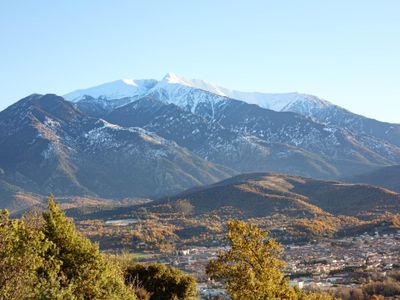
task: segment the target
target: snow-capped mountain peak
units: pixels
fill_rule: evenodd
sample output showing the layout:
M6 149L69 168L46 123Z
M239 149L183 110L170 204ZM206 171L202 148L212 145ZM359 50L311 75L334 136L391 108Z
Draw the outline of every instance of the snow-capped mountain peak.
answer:
M145 80L123 79L103 84L93 87L72 92L64 96L68 101L77 102L84 99L86 95L95 99L112 100L130 97L132 101L148 95L158 95L165 102L171 102L181 106L187 106L187 99L182 99L190 96L191 102L198 103L196 97L205 98L204 91L214 94L214 96L221 96L244 101L248 103L255 104L265 108L277 111L293 111L309 115L316 109L324 109L333 105L332 104L315 96L298 93L274 93L246 92L228 89L199 79L188 79L174 73L169 72L159 81L152 79Z
M162 81L172 84L181 84L190 85L190 82L185 79L186 78L181 77L174 73L170 72L169 72L163 77Z
M137 86L136 87L138 86L136 82L132 79L122 79L122 82L126 84L127 85Z
M188 79L173 73L167 73L164 77L152 90L160 88L164 90L168 89L168 86L175 86L171 88L176 91L176 85L202 90L221 96L244 101L248 103L255 104L265 108L277 111L287 111L300 110L302 113L316 108L321 109L333 105L327 101L312 95L304 94L295 92L289 93L272 93L250 92L246 92L228 89L208 82L203 80L195 79Z
M203 80L195 79L188 79L173 73L169 72L164 77L161 82L163 82L169 84L178 84L193 88L198 89L204 90L218 95L221 96L227 96L223 91L221 87L218 86Z

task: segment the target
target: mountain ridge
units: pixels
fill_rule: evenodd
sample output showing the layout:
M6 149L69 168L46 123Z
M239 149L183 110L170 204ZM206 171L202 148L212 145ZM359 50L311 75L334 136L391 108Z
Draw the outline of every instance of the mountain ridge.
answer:
M256 104L263 108L281 112L286 111L295 112L310 118L317 122L331 126L345 128L357 132L361 134L370 135L400 147L400 124L388 123L365 117L347 110L328 101L312 95L299 93L277 93L245 92L227 89L202 80L192 79L188 79L169 72L161 81L153 80L152 86L140 93L136 92L125 97L130 97L130 101L134 101L144 96L153 95L158 94L160 100L169 101L182 107L187 106L188 102L192 102L191 106L194 110L197 102L202 99L197 99L192 90L198 90L210 92L217 96L240 100L252 104ZM102 95L104 99L111 100L115 99L112 90ZM82 100L85 94L90 95L93 88L86 90L80 90L80 96ZM70 94L67 94L66 100L71 100ZM181 98L187 98L183 101Z

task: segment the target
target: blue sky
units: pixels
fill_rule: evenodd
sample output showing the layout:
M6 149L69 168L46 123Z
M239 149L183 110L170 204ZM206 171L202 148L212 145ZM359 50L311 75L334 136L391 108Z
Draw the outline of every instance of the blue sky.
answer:
M279 92L289 92L296 91L314 94L355 112L382 120L400 123L400 0L369 0L323 1L319 0L239 1L211 0L193 1L75 0L61 1L23 0L1 0L0 5L0 110L30 93L56 93L61 95L78 88L83 88L121 78L153 78L160 79L169 71L190 78L199 78L230 88L248 91Z

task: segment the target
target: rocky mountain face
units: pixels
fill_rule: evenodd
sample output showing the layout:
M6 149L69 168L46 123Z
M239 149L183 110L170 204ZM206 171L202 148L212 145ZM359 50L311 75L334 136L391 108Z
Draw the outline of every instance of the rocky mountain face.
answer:
M394 136L381 138L378 134L368 134L363 131L345 126L341 127L327 122L318 122L306 115L290 112L278 112L266 109L258 105L236 100L190 86L169 75L146 92L146 96L129 104L108 110L101 116L111 122L125 126L144 126L148 129L189 149L207 160L218 163L242 172L267 171L274 171L321 178L338 178L344 175L351 175L368 171L381 166L400 163L400 147L388 140L397 138ZM334 107L327 102L310 97L308 104L321 108ZM92 112L86 109L88 113L96 114L99 103L92 101ZM81 110L81 100L75 104ZM297 100L286 105L293 105L301 100Z
M243 101L250 104L255 104L263 108L281 112L294 112L313 119L315 121L324 124L341 128L348 129L358 134L366 134L399 146L400 140L400 124L393 124L379 121L355 114L343 108L333 104L325 100L312 95L297 93L270 93L246 92L231 90L200 80L190 80L168 73L160 83L154 86L153 90L159 89L163 90L162 86L171 85L176 87L171 90L177 91L176 86L184 86L193 89L197 89L204 90L217 95L239 100Z
M233 169L239 172L264 171L278 171L320 177L328 177L336 171L333 166L316 155L301 148L281 143L269 142L252 135L239 133L224 127L218 122L211 121L198 114L192 113L173 104L166 104L156 99L152 96L148 96L132 103L116 109L105 117L109 122L125 126L138 126L155 133L167 139L172 140L207 160Z
M250 105L240 101L233 100L222 103L214 108L214 118L223 126L237 132L253 135L268 142L282 143L298 147L307 151L318 155L331 164L337 169L340 174L353 174L372 167L382 165L387 165L395 163L399 160L400 148L383 140L367 135L351 131L345 128L341 128L317 123L301 115L288 112L277 112L263 109L256 105Z
M200 95L196 95L196 90L206 91L217 96L240 100L250 104L255 104L263 108L281 112L294 112L310 118L319 123L331 126L349 130L357 134L368 135L378 139L400 147L400 124L393 124L379 121L358 115L318 97L312 95L297 93L272 93L246 92L228 89L202 80L191 79L187 79L172 73L168 73L162 80L123 80L114 82L83 90L79 90L66 95L66 99L77 102L87 95L97 98L101 97L105 99L119 99L123 97L131 97L131 102L149 94L157 95L160 99L171 102L179 106L190 107L196 107L198 102L204 102L204 94ZM135 83L141 88L133 88L130 84ZM120 91L125 89L128 90L124 93ZM120 86L125 85L124 89Z
M213 164L197 156L173 142L141 128L128 128L109 123L104 120L88 116L75 108L71 103L56 95L33 95L23 99L0 113L0 180L25 191L41 194L70 195L93 195L106 198L151 197L175 193L190 187L214 182L232 175L234 171Z
M352 113L347 110L335 105L331 105L323 107L311 107L305 110L303 105L294 105L289 108L292 112L296 112L309 117L318 122L328 125L346 129L359 134L368 135L392 144L400 147L400 125L382 122Z

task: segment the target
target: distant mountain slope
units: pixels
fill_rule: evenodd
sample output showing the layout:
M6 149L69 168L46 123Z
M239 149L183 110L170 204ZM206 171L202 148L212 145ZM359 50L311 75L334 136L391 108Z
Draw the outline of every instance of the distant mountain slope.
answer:
M38 206L42 204L43 197L39 195L34 194L25 192L20 188L9 183L3 180L0 180L0 209L7 209L10 213L17 211L24 210L34 206Z
M400 147L400 124L395 124L379 121L359 115L353 113L345 109L335 105L323 106L324 107L314 106L309 108L296 104L288 107L287 111L293 111L312 118L314 120L321 123L341 128L345 128L354 132L361 134L369 135L380 139Z
M382 214L386 212L400 213L400 194L384 189L366 185L353 184L329 181L324 181L300 177L268 173L254 173L236 176L218 183L189 190L167 199L161 200L161 202L171 202L181 199L189 200L197 213L202 213L220 209L224 207L232 207L241 211L248 217L260 217L276 213L280 213L292 217L306 216L311 217L330 215L342 215L362 217L367 217L371 214Z
M101 97L97 98L94 98L90 96L85 95L84 97L74 104L77 109L86 114L93 117L98 118L103 118L108 114L115 109L125 105L132 102L133 97L128 97L110 100Z
M341 174L355 174L366 171L378 166L393 164L400 160L400 148L379 139L366 135L358 135L348 130L322 125L300 115L288 112L281 113L268 110L244 102L222 97L200 90L188 90L184 87L177 88L179 93L166 96L161 90L135 102L119 108L105 117L115 123L142 126L167 138L171 138L171 135L165 135L166 131L172 132L172 138L180 144L213 161L212 155L207 155L207 151L197 151L191 144L194 131L198 136L197 127L193 124L187 124L188 116L198 115L197 119L208 122L214 129L218 125L223 127L225 132L230 131L239 136L247 136L258 141L258 145L269 146L272 150L263 153L281 153L279 157L275 156L275 161L292 155L294 149L298 149L297 154L302 152L307 161L316 161L316 168L323 170L315 173L309 172L305 169L293 173L294 170L301 170L301 168L285 169L269 169L271 171L290 172L294 174L310 176L317 176L321 178L334 178ZM182 112L171 113L172 110L179 111L175 106L164 106L159 102L175 104L176 102L180 103L186 112L184 118ZM203 132L198 135L211 136L221 138L218 132ZM252 171L267 171L268 169L243 168L242 166L239 170ZM187 134L183 134L184 141L176 139L176 134L185 130ZM197 102L192 102L191 98L194 94L201 95ZM152 118L158 118L158 121L148 124ZM225 154L234 152L233 148ZM236 168L236 166L227 164L229 167ZM286 162L286 167L290 166L290 162ZM215 161L219 163L226 164L220 161ZM192 129L189 133L186 129ZM149 103L145 104L147 98ZM164 117L168 114L168 119ZM282 147L286 147L285 151Z
M253 135L268 142L283 143L302 148L313 153L322 154L334 159L343 160L340 167L345 168L344 172L350 172L353 167L356 172L362 172L362 164L379 165L388 165L396 163L400 157L400 148L382 139L366 134L340 127L323 125L300 115L289 112L277 112L265 109L257 105L252 105L245 102L232 99L186 85L171 75L167 75L164 79L149 90L148 94L164 103L172 103L201 116L211 122L217 122L224 127L240 133ZM347 168L350 163L352 167Z
M170 194L190 186L204 185L208 182L214 182L221 178L224 178L235 172L226 168L220 167L204 160L173 142L164 139L154 134L139 128L130 128L126 129L118 126L105 123L105 126L91 130L84 137L88 143L82 155L81 181L92 190L100 190L99 196L112 198L119 197L149 197ZM95 175L96 181L90 178ZM101 166L97 162L102 162Z
M166 104L149 96L124 106L117 108L105 117L110 122L124 126L138 126L155 133L167 139L173 140L209 161L223 165L241 172L260 171L274 171L325 178L338 174L336 168L317 155L300 148L280 143L269 143L254 136L240 134L225 128L216 122L210 122L204 118L181 108L173 104Z
M380 122L356 115L315 96L292 93L288 94L268 94L231 91L200 80L188 80L173 74L168 74L161 80L122 80L87 89L75 91L66 96L71 102L55 95L30 95L0 113L0 180L22 191L40 195L51 193L64 196L86 196L118 199L128 197L157 197L173 194L191 187L212 183L241 172L277 172L324 179L337 179L371 171L380 167L400 164L400 125Z
M269 110L263 109L256 105L252 105L236 100L224 101L214 107L214 118L223 126L237 132L251 134L269 142L277 142L284 143L305 149L310 152L318 154L336 161L334 165L344 173L354 173L367 167L364 165L384 165L395 164L400 158L400 148L392 144L368 135L358 134L348 130L320 124L313 121L300 115L288 112L276 112Z
M93 121L83 115L68 102L54 95L32 95L21 100L0 113L0 147L2 151L0 158L0 166L3 170L3 175L7 181L19 186L28 191L59 194L70 193L84 193L89 191L79 183L76 177L74 165L71 158L76 152L74 141L86 126L92 126Z
M0 147L2 154L0 158L0 179L24 190L43 195L54 194L58 196L85 195L98 196L107 198L144 197L172 194L190 187L215 182L234 173L232 170L217 166L195 155L186 149L179 146L174 142L163 139L155 134L139 128L126 128L111 124L101 119L90 117L75 109L71 103L55 95L32 95L23 99L0 113Z
M400 165L395 165L393 166L384 167L373 171L366 173L350 177L346 177L345 180L352 182L369 184L386 188L395 191L400 192Z

